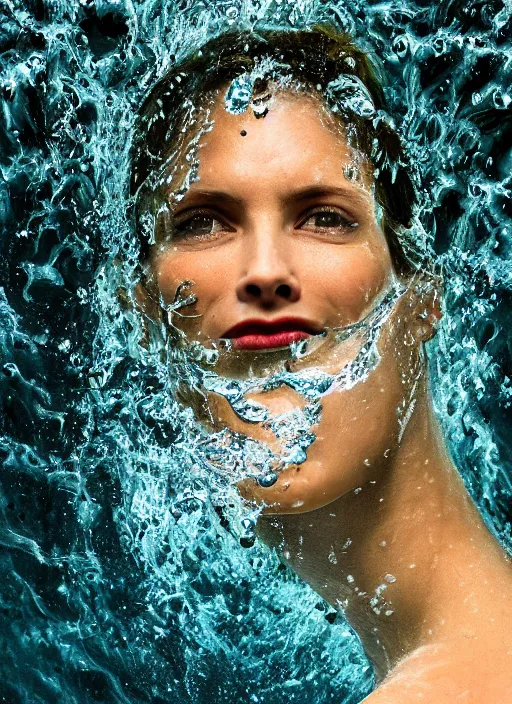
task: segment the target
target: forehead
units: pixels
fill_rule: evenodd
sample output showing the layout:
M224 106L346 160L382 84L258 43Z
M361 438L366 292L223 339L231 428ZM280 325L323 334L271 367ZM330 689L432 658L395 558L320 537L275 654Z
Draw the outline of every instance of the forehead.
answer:
M239 115L228 111L225 106L226 87L217 94L210 116L213 127L200 138L198 154L200 180L214 181L228 178L235 183L256 176L262 181L294 179L298 182L307 181L311 184L324 181L326 177L339 178L344 176L347 166L360 169L362 180L367 181L364 159L349 146L345 130L340 121L331 116L319 97L285 91L274 93L265 117L257 117L250 106Z

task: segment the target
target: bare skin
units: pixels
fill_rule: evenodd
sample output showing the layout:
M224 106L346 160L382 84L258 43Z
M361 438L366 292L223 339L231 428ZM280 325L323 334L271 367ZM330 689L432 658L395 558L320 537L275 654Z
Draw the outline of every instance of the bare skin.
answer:
M352 492L311 513L263 518L258 529L265 543L276 547L289 565L333 606L343 604L347 618L357 632L382 684L367 700L371 702L445 702L458 701L506 703L510 698L512 653L510 605L511 572L508 560L483 524L446 452L427 399L414 413L398 452L379 480L365 483L359 493ZM383 583L386 587L375 609L370 605Z
M378 344L382 360L366 381L349 390L323 397L323 414L305 464L285 470L272 488L264 489L249 481L240 486L241 493L268 505L258 524L259 537L278 550L283 560L332 605L342 608L361 639L381 684L367 700L371 704L457 701L499 704L512 701L512 574L508 558L483 523L449 457L433 413L422 346L433 333L439 312L434 297L412 292L400 304ZM321 329L359 320L394 277L393 264L376 214L368 175L355 182L346 180L343 169L353 158L341 131L334 128L314 99L281 95L265 118L257 121L249 111L238 116L226 113L220 100L214 112L215 127L201 139L199 179L175 208L175 237L156 243L151 262L163 300L171 302L181 280L193 280L198 301L192 312L201 315L179 323L190 337L207 343L244 319L301 316ZM272 438L236 420L228 405L212 397L211 404L220 422L272 444ZM293 393L274 393L260 399L275 411L299 404Z

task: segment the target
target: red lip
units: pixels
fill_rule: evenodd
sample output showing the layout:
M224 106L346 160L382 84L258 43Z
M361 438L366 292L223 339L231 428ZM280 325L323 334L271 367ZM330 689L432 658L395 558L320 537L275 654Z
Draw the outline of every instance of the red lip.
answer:
M273 320L255 319L248 319L236 325L223 333L222 338L233 338L233 346L237 349L253 350L283 347L300 340L319 333L320 329L314 324L309 321L299 318L286 317Z

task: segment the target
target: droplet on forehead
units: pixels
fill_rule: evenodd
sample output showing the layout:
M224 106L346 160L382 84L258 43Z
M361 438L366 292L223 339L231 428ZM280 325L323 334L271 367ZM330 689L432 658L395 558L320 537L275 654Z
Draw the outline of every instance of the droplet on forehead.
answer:
M255 76L245 73L233 79L227 91L224 99L226 111L232 114L241 114L246 111L252 98Z
M343 176L348 180L352 182L356 181L358 179L358 175L359 175L358 171L353 164L346 164L343 168Z
M264 118L268 114L269 108L268 101L262 102L264 101L257 102L253 100L252 106L254 115L257 119Z

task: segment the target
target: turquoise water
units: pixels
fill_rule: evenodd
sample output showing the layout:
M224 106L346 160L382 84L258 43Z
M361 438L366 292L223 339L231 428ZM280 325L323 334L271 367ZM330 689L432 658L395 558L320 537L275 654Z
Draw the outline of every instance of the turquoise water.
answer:
M2 375L0 534L2 570L0 614L2 645L0 696L7 702L266 702L359 702L372 687L372 671L348 625L262 546L246 538L235 494L201 465L200 437L191 414L172 399L177 379L150 349L140 349L141 322L124 300L135 275L138 252L128 200L130 137L135 113L147 91L174 61L223 28L269 26L298 27L326 20L353 34L358 44L382 62L392 113L418 167L423 204L419 217L426 241L444 262L446 316L429 350L436 404L455 459L490 528L510 547L510 425L512 390L510 306L512 288L510 182L512 120L510 6L500 2L236 2L25 1L0 7L1 95L0 141L2 237L0 315Z

